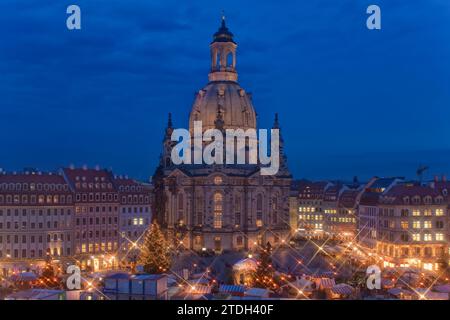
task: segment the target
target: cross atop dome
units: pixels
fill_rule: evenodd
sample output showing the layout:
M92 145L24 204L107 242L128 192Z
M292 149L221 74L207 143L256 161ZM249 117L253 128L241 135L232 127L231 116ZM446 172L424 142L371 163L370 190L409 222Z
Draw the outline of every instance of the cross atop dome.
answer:
M231 42L235 43L233 39L233 33L230 32L226 25L224 11L222 11L221 24L220 28L218 30L214 35L213 37L214 37L213 43L216 42Z

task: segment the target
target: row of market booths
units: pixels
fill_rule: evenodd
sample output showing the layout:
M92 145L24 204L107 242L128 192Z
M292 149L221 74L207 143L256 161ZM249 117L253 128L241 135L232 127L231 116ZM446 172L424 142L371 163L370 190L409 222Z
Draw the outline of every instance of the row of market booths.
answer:
M380 298L389 298L405 300L450 300L450 284L448 284L448 279L442 279L434 273L414 268L387 268L382 273L382 279L381 284L383 289L380 295Z
M207 273L200 273L196 274L192 274L188 279L184 279L171 275L169 278L169 299L178 300L259 300L272 298L273 294L270 290L261 288L256 288L245 285L237 284L220 284Z
M295 281L289 283L283 286L289 290L289 296L298 299L330 299L334 300L339 299L351 299L355 297L356 290L351 285L344 283L340 283L336 284L335 279L331 277L319 275L306 275L306 274L296 278Z

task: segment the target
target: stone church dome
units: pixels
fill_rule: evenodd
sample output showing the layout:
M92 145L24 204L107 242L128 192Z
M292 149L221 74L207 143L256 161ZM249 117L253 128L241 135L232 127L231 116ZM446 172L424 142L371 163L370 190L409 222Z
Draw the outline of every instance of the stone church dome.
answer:
M224 17L223 16L221 26L214 36L213 42L210 44L211 56L211 70L209 74L209 83L197 93L190 115L189 124L192 132L194 121L202 121L203 130L216 128L216 122L218 119L223 120L223 128L238 129L256 128L256 113L253 106L250 94L246 92L237 82L236 61L236 50L237 46L233 39L233 35L226 26Z

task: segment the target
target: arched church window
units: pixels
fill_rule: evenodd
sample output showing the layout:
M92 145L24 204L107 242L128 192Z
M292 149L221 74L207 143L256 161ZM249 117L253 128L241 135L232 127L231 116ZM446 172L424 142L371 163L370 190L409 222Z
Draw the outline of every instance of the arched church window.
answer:
M263 195L259 194L257 196L257 211L262 211L262 196Z
M256 225L259 227L263 226L262 215L263 199L261 194L258 194L257 197L256 214Z
M197 217L197 225L202 225L203 223L203 198L200 196L198 196L196 201Z
M276 224L278 221L278 200L276 195L273 199L272 204L272 223Z
M235 197L235 202L234 206L235 210L235 225L238 226L241 224L241 198L238 196Z
M180 226L184 225L184 211L183 213L184 207L184 199L183 194L180 193L178 196L178 223Z
M214 66L216 70L219 70L220 68L220 57L221 59L219 52L215 52L215 64Z
M223 197L221 193L218 192L214 194L214 228L222 228L222 224L223 204Z
M233 56L232 52L228 52L226 56L226 64L227 68L232 68L233 66Z
M179 210L183 210L184 206L184 201L183 194L180 193L178 196L178 208Z

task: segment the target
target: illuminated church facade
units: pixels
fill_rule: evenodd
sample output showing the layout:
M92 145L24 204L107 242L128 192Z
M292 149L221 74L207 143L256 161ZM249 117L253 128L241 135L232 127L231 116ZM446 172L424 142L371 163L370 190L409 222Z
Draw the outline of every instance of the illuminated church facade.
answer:
M154 191L154 212L157 220L173 241L174 245L198 251L213 250L217 252L225 250L250 250L268 242L275 246L288 240L289 234L289 194L292 177L288 169L283 149L283 141L280 137L280 167L276 175L260 175L261 164L187 164L175 165L171 160L171 151L175 143L170 139L174 129L170 115L163 141L163 147L159 165L153 177ZM208 84L197 93L190 113L189 128L192 133L194 121L202 121L203 131L210 129L218 129L223 132L227 129L257 129L257 115L253 106L251 94L246 92L237 82L238 76L236 69L236 44L222 17L222 23L210 45L211 55L211 65ZM279 129L278 117L276 114L273 128Z

